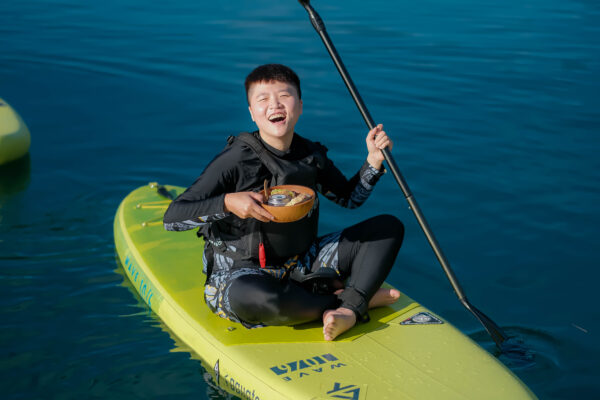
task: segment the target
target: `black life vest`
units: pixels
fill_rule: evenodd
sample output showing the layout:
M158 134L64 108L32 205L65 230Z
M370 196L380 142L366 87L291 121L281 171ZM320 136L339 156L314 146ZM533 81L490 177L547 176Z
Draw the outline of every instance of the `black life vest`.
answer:
M222 254L236 261L243 260L251 261L244 266L252 264L257 266L259 243L264 243L268 266L281 264L291 257L306 252L317 237L319 206L318 195L312 209L305 217L295 222L287 223L263 223L255 219L242 219L232 214L225 218L211 223L209 229L209 242L212 246L214 252ZM277 157L270 152L257 137L250 133L242 132L236 137L229 137L229 146L245 146L251 149L272 175L270 186L289 184L301 185L309 187L316 191L317 176L318 170L325 167L327 149L323 146L305 139L296 134L295 140L302 141L307 150L306 155L300 159L292 161ZM262 189L262 182L256 182L256 190Z

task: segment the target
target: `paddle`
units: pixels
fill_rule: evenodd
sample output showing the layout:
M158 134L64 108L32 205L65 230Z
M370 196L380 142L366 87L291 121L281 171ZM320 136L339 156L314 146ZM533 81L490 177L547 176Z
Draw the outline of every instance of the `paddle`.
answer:
M478 319L492 338L500 350L502 350L502 343L508 338L501 328L468 301L465 294L441 249L406 182L389 150L387 148L382 151L390 170L394 176L425 235L461 303ZM309 0L298 0L308 13L311 23L321 38L365 121L370 130L376 126L334 46L326 31L323 21L310 4Z

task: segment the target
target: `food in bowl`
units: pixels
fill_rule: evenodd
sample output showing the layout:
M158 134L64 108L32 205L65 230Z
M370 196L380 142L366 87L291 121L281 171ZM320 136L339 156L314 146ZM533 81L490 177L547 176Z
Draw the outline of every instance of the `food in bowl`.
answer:
M311 199L313 197L309 194L305 193L301 193L286 189L273 189L270 194L267 200L267 204L274 206L292 206L303 202Z
M283 223L296 221L306 216L313 206L315 199L315 192L310 188L298 185L279 185L268 189L265 183L265 190L262 192L265 199L262 205L265 209L275 217L274 222L278 222Z

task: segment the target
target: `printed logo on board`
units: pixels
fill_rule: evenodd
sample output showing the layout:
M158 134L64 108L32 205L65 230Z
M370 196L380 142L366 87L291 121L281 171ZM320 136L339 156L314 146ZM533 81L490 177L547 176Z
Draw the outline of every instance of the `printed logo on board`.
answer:
M359 386L351 384L347 385L335 382L333 387L334 388L326 392L329 398L337 399L358 400L360 399L361 392L361 388Z
M129 277L132 283L143 300L152 308L157 307L162 301L162 297L158 291L154 287L138 265L137 264L134 258L129 251L126 254L124 265L124 269Z
M257 391L251 387L246 387L243 382L236 381L235 377L231 377L227 374L223 375L225 390L234 394L244 399L253 400L261 400L259 393L255 392Z
M317 374L347 366L331 353L325 354L304 359L296 360L279 365L276 365L270 368L276 375L280 376L284 381L289 381Z
M427 312L421 312L416 314L400 323L403 325L420 325L439 324L443 324L444 322L438 318Z
M217 360L215 364L213 369L215 374L215 376L216 384L219 385L220 377L219 364L219 360Z

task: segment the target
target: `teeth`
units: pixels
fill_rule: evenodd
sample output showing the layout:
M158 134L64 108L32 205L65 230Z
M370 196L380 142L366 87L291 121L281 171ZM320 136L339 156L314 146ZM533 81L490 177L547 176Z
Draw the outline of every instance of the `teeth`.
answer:
M278 119L284 119L285 117L286 116L282 113L276 113L268 117L269 121L272 121Z

